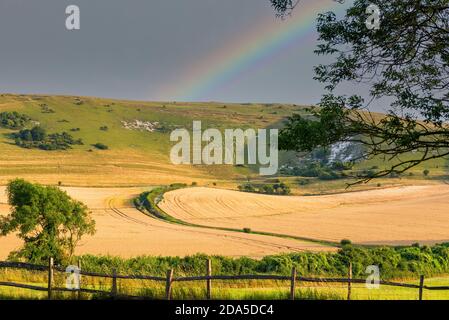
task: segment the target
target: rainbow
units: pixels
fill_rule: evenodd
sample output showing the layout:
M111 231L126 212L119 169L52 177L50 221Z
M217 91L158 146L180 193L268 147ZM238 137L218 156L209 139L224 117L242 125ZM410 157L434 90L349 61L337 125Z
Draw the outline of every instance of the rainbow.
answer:
M273 19L268 21L264 19L251 30L232 40L221 48L204 57L200 57L198 61L178 76L179 81L161 90L162 96L171 100L184 101L198 101L206 94L229 83L247 70L268 62L278 53L284 51L290 47L298 45L302 39L310 38L315 29L315 22L317 14L326 10L341 12L344 6L331 0L310 0L299 4L292 16L283 21Z

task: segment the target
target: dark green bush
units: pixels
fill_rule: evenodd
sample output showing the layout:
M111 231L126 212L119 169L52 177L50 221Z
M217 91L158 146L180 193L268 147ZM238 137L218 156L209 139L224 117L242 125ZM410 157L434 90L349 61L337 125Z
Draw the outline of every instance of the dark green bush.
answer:
M69 134L65 132L61 133L47 134L44 128L36 126L31 129L25 129L14 135L16 145L25 148L38 148L44 150L65 150L71 148L72 145L83 144L81 139L75 139Z
M22 128L30 122L30 117L24 114L18 114L20 113L13 111L15 112L1 112L0 115L0 126L5 128L12 129L20 129Z
M249 192L256 192L256 190L252 184L250 183L246 183L242 185L237 186L240 191Z
M340 171L347 170L351 170L352 168L352 163L348 162L344 162L344 163L340 161L336 161L331 164L331 168L334 170Z
M250 183L246 183L242 185L237 186L239 190L245 192L249 192L265 194L270 194L287 195L291 193L290 187L288 186L284 183L266 184L254 185Z
M106 150L110 148L106 145L102 143L97 143L92 145L94 146L94 147L100 150Z

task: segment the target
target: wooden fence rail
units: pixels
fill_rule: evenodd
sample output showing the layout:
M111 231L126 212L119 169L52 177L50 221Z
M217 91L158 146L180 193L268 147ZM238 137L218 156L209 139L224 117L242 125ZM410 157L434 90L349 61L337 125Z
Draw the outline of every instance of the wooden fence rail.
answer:
M204 276L174 277L174 273L173 269L167 270L166 277L139 275L118 275L114 269L112 274L107 274L92 272L88 272L80 270L79 274L84 276L108 278L112 279L110 291L99 290L86 288L73 289L57 287L54 286L54 271L65 272L67 270L59 266L55 266L51 257L47 266L38 265L27 263L0 261L0 269L4 268L21 269L47 272L47 276L48 286L44 287L5 281L0 281L0 286L12 287L40 291L46 291L48 294L48 299L53 299L53 292L77 292L79 299L80 293L99 294L106 295L113 298L118 297L144 299L145 297L138 296L124 295L118 293L117 279L146 280L165 282L165 298L170 300L172 296L172 283L177 282L204 281L206 284L206 299L212 299L212 280L224 281L237 280L259 280L290 281L290 299L294 301L296 290L301 282L322 283L347 283L347 299L351 301L351 294L352 284L365 284L367 279L358 279L352 277L352 265L350 264L348 268L348 276L345 278L315 278L298 276L294 266L290 276L274 275L213 275L211 261L206 261L206 271ZM424 285L424 276L420 275L419 284L412 284L380 280L379 284L384 286L401 287L414 289L418 289L418 299L423 300L423 290L449 290L449 286L430 286ZM78 267L82 266L79 262Z

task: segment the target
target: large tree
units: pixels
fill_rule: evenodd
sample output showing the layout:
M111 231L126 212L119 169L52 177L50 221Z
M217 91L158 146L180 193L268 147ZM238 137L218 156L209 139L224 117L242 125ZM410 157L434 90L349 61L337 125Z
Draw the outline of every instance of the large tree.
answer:
M17 231L19 237L24 241L23 247L17 251L10 253L10 259L23 259L36 263L45 263L50 256L60 263L68 259L73 255L76 245L83 235L95 233L95 225L86 206L80 202L72 199L63 191L56 187L33 184L21 179L17 179L10 182L7 187L8 201L12 208L11 212L8 216L0 218L0 235L4 236Z
M363 181L395 173L399 174L421 163L433 159L449 156L449 127L447 122L449 118L449 0L355 0L347 10L343 18L338 19L333 12L320 14L317 21L320 43L315 53L332 57L332 64L315 66L316 79L324 84L326 91L317 108L312 109L308 116L293 115L288 121L280 136L280 147L286 150L309 151L319 146L326 146L346 141L362 144L365 151L364 158L380 157L384 159L385 167L374 174L358 176ZM300 10L301 3L293 0L270 0L280 15L285 16L293 10ZM369 15L365 12L370 4L377 4L381 12L379 29L368 28L366 24ZM386 115L373 114L369 108L374 104L385 106ZM355 89L347 95L338 94L340 85L345 85L347 92L348 82ZM369 88L369 93L361 95L360 84Z

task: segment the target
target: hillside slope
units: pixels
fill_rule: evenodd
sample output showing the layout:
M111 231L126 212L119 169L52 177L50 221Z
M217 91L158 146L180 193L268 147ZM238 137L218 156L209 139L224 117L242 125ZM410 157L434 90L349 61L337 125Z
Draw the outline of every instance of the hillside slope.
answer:
M193 121L202 121L202 129L216 128L222 131L229 128L268 128L279 127L284 119L294 113L305 113L305 107L296 105L264 104L192 103L127 101L88 97L0 94L0 112L15 111L31 117L28 129L38 124L49 134L67 132L77 140L81 138L83 145L74 145L68 150L49 151L23 148L16 145L12 135L19 131L0 127L0 186L13 178L19 177L46 184L58 184L76 186L141 186L166 184L178 182L190 183L195 182L202 185L211 185L215 183L221 187L232 188L248 180L266 182L266 177L259 177L256 166L211 165L173 165L169 159L170 148L175 144L169 140L170 132L177 128L185 128L191 131ZM447 179L448 162L444 159L435 159L412 169L412 175L403 175L402 180L394 179L379 182L384 186L390 185L422 183L424 179ZM311 192L316 193L343 191L348 179L329 180L316 178L304 180L300 177L284 177L296 194ZM351 170L361 171L381 169L385 164L385 160L380 158L356 163ZM291 152L279 152L279 169L298 165L298 154ZM347 150L355 149L342 145L329 150L328 159L348 159ZM99 143L107 146L108 150L100 150L93 145ZM431 173L427 176L422 176L425 169ZM365 187L376 187L377 181Z
M17 176L43 183L57 184L60 180L64 185L142 185L178 182L194 182L215 181L221 179L244 178L252 173L249 168L230 166L173 166L169 158L170 147L169 134L175 128L184 127L191 130L193 120L201 120L204 128L243 128L250 127L263 128L274 125L301 107L290 105L233 104L213 103L176 103L125 101L84 97L2 94L0 98L0 111L15 111L28 115L34 123L38 123L50 133L67 132L77 139L82 139L84 144L65 151L46 151L35 149L26 149L16 146L10 136L13 130L0 128L0 185ZM97 150L92 144L101 143L108 146L109 150Z

